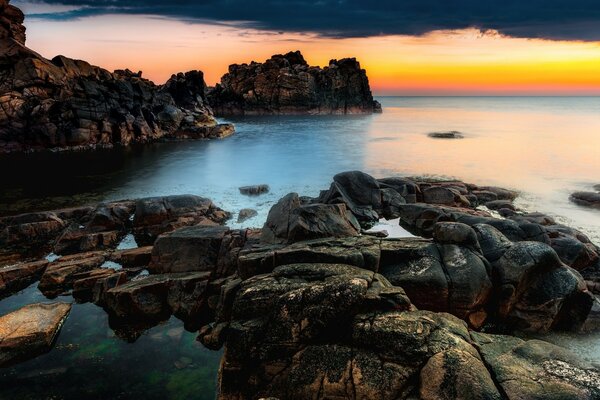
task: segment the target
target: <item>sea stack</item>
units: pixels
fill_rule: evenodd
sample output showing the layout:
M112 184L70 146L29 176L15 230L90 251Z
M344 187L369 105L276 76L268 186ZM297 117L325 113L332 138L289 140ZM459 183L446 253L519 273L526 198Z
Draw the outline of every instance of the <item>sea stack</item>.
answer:
M274 55L263 63L253 62L249 64L234 64L229 67L229 72L221 78L221 82L209 91L208 99L217 116L244 115L285 115L308 114L368 114L381 112L381 105L373 99L366 72L355 58L348 58L330 61L328 67L309 66L299 50L282 55Z

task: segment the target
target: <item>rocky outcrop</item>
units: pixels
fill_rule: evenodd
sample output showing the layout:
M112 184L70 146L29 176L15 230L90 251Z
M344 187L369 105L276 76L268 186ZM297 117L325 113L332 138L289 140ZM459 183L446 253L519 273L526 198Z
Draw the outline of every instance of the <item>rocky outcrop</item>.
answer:
M205 98L205 84L201 70L173 75L165 85L161 86L143 78L141 72L135 73L125 69L111 72L82 61L60 56L47 60L25 46L25 29L22 24L24 15L6 0L0 0L0 7L0 101L0 152L6 152L52 148L82 148L148 142L165 138L211 138L224 137L233 133L232 125L218 125Z
M229 66L229 72L222 77L220 84L209 91L208 100L216 115L220 116L241 115L294 114L369 114L381 111L381 105L373 100L365 70L360 68L360 64L353 58L339 60L331 60L328 66L324 68L309 66L300 52L296 51L281 55L275 55L263 63L237 64Z
M494 187L481 187L460 182L435 182L399 177L378 180L357 171L337 174L331 187L315 199L291 193L273 206L263 229L231 229L220 224L230 215L202 197L182 196L125 201L0 219L11 249L23 249L29 231L35 243L61 243L66 255L44 264L40 287L50 297L70 290L79 302L91 301L107 310L110 327L124 340L135 341L144 331L174 315L183 321L186 329L199 331L199 340L210 349L224 348L218 391L220 399L259 398L490 399L523 398L598 398L598 370L558 347L536 340L524 340L497 333L592 330L598 327L598 306L591 291L598 291L598 249L580 232L558 224L548 215L521 212L513 205L514 192ZM119 250L64 234L75 225L88 236L108 232L131 234L154 245L137 249ZM403 226L425 237L385 239L360 233L380 217L396 217ZM491 202L502 202L503 219L484 206ZM17 281L39 273L33 266L15 274ZM88 242L96 248L93 252L80 253Z
M270 398L301 399L305 398L382 399L474 399L541 398L557 394L562 398L595 398L598 394L598 371L564 350L540 341L526 341L510 337L471 333L464 322L448 314L416 310L406 293L377 273L342 264L300 264L278 266L272 273L253 277L224 292L216 323L200 330L200 340L211 348L225 347L219 382L219 399Z
M0 317L0 368L37 356L50 350L61 327L71 308L71 304L61 303L53 304L32 304Z
M133 201L121 201L102 203L92 206L85 206L74 208L9 216L0 218L0 265L5 265L32 258L38 258L51 252L61 255L76 254L100 250L113 251L126 234L133 234L137 243L141 245L152 244L158 235L183 227L193 225L218 225L223 223L230 217L229 213L214 205L211 200L193 195L178 195L172 196L146 198Z

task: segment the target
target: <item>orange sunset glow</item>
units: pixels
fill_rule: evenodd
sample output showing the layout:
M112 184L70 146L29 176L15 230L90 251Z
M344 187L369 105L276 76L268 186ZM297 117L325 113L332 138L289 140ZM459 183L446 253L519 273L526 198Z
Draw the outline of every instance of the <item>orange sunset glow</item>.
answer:
M356 57L368 71L372 89L376 95L600 95L600 42L558 41L506 37L492 31L483 33L475 29L452 31L436 31L420 36L379 36L363 38L326 38L310 33L279 33L212 24L188 23L152 16L105 15L66 21L54 21L33 18L26 20L29 45L48 58L58 54L82 59L109 69L126 68L143 71L146 77L162 84L172 73L194 69L204 70L207 84L214 85L233 63L265 60L273 54L297 49L301 51L311 65L327 65L330 58Z

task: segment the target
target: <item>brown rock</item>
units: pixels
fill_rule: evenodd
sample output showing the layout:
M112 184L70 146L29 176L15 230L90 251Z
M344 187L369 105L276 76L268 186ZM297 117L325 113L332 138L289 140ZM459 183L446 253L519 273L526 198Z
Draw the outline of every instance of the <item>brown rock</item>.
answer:
M52 304L34 304L26 306L16 311L0 317L0 367L4 367L36 356L50 350L61 327L71 308L71 304L61 303Z
M40 278L49 262L45 260L18 264L6 267L0 267L0 298L6 297L13 293L25 288Z

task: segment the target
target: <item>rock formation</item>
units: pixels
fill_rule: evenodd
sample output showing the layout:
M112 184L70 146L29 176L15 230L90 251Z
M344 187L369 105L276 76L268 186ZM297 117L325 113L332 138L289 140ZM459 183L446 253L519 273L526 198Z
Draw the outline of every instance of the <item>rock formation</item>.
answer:
M220 116L241 115L297 114L369 114L381 111L381 105L373 100L365 70L360 68L360 64L353 58L339 60L331 60L328 66L324 68L309 66L300 52L296 51L281 55L275 55L263 63L237 64L229 66L229 72L221 78L221 82L208 92L208 100L216 115Z
M579 231L555 223L552 217L519 211L512 202L517 193L496 187L480 187L460 182L434 182L402 177L376 179L360 171L338 173L330 187L314 199L290 193L273 206L262 229L232 229L222 224L231 216L208 199L190 195L149 198L0 218L0 266L1 297L39 279L38 289L49 298L71 293L77 302L93 302L107 311L111 328L123 339L134 342L145 330L175 315L210 349L224 348L218 391L220 399L259 398L340 398L411 399L600 398L599 371L565 350L545 342L506 336L516 331L540 332L598 329L599 311L594 299L600 285L598 249ZM392 218L421 237L386 239L360 234L381 217ZM7 351L25 358L38 354L21 341L9 341ZM133 235L145 247L123 250L115 249L125 235ZM480 208L491 203L504 218ZM58 259L39 260L50 251L59 255Z
M112 73L83 61L60 56L47 60L25 46L25 28L22 24L24 17L21 11L4 0L0 0L0 111L0 152L18 151L51 148L78 148L117 144L126 145L153 141L163 138L215 138L227 136L233 133L233 125L218 125L206 101L205 92L206 87L201 70L173 75L165 85L159 86L143 78L141 72L135 73L128 70L118 70Z

